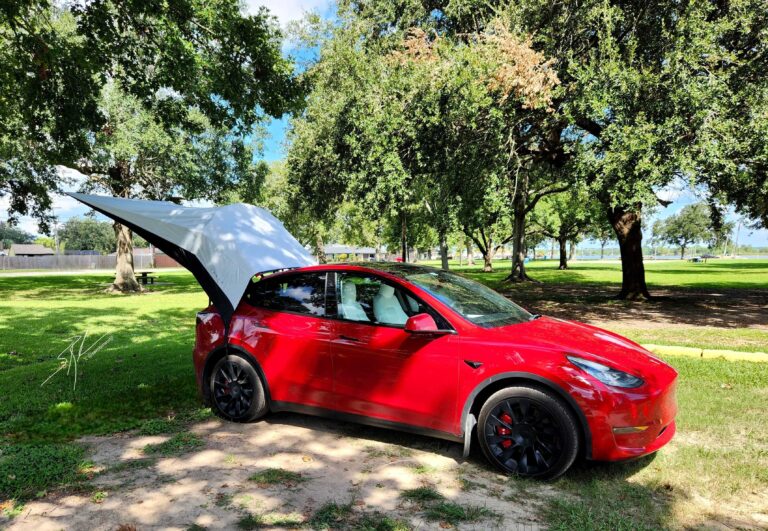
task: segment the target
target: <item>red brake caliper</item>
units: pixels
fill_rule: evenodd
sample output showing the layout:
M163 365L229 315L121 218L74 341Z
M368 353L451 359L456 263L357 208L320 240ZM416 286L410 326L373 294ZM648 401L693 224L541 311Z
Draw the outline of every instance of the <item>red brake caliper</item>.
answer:
M497 426L496 429L498 435L508 435L512 432L510 429L503 426ZM512 418L506 413L504 413L498 418L503 422L509 425L513 424L512 423ZM501 446L504 448L509 448L512 444L512 440L506 439L501 442Z

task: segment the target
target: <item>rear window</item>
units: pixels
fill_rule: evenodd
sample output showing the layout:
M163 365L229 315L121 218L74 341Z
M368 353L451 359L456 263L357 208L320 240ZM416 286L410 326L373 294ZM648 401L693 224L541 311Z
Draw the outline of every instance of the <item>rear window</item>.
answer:
M326 273L310 273L272 278L268 278L252 284L246 296L247 302L253 306L266 309L311 315L317 317L325 317L325 295Z

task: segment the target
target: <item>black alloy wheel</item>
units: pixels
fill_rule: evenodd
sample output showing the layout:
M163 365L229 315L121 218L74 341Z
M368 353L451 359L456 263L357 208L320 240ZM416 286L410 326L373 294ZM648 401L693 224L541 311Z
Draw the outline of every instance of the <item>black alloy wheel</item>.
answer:
M490 461L504 472L532 478L553 479L561 475L571 466L578 452L579 439L577 426L572 414L558 398L536 388L520 386L500 390L489 398L482 408L478 422L478 438L483 452Z
M257 372L251 363L239 355L229 355L223 357L214 365L210 379L210 395L212 408L215 413L224 419L237 422L247 422L264 415L267 409L263 384Z

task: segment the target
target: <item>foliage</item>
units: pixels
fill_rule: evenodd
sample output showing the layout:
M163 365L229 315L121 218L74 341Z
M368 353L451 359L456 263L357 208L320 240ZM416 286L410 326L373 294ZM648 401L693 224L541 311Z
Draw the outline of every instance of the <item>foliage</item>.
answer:
M344 201L352 201L366 210L376 225L385 225L390 242L397 233L404 252L413 241L444 241L456 225L471 235L490 260L501 239L496 234L508 220L508 176L518 164L513 145L506 134L512 121L524 128L526 118L547 113L552 87L558 82L546 58L531 49L528 42L501 23L469 40L429 35L422 30L396 32L385 38L369 38L375 24L342 12L341 24L323 38L320 59L307 73L313 87L305 113L292 122L290 151L288 158L289 177L313 214L327 220ZM437 234L433 236L421 227L431 227Z
M102 254L114 253L116 249L116 239L113 224L109 222L102 222L89 218L72 217L66 221L58 233L59 240L67 250L95 250ZM134 246L147 246L145 242L134 235Z
M60 184L53 165L60 164L71 166L91 152L90 138L108 130L109 117L99 102L108 79L166 128L195 126L188 113L193 107L216 129L221 128L239 135L248 134L263 115L278 116L297 107L303 87L294 77L292 63L281 55L277 24L264 8L254 15L244 16L235 0L217 0L205 3L190 1L159 3L147 0L127 3L111 1L76 3L62 7L43 0L5 2L0 10L0 92L15 95L0 102L0 194L10 194L11 213L32 214L44 221L48 221L49 193Z
M698 203L686 206L678 213L664 220L663 224L660 228L662 239L668 243L680 247L681 253L681 259L685 257L685 251L688 246L695 243L710 240L713 236L713 232L711 229L711 222L709 206L704 203Z
M466 37L493 26L498 19L523 35L531 35L530 47L550 60L559 81L551 96L550 112L546 118L524 123L531 143L521 143L521 159L530 163L530 170L544 172L544 181L555 185L558 167L588 182L602 203L619 237L624 268L622 298L648 297L642 262L640 225L643 209L652 209L657 204L656 191L678 176L708 184L719 194L736 201L743 208L753 205L756 213L765 207L765 157L766 97L768 82L763 74L768 59L763 46L767 21L761 0L740 0L728 3L655 1L615 3L595 0L551 4L540 0L517 2L486 2L482 0L421 2L410 0L346 0L340 4L369 25L369 35L383 41L416 28L445 38ZM506 118L504 131L512 131L517 122Z
M4 221L0 221L0 242L4 248L9 248L14 243L30 243L34 238L34 236L16 227L10 225Z

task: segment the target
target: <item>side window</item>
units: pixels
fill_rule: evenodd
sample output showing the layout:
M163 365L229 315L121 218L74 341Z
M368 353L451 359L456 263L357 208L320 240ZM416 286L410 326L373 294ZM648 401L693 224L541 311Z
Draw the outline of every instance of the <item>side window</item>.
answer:
M419 313L433 313L424 305L412 297L405 291L374 276L351 273L337 273L336 287L339 317L346 320L393 326L404 326L408 318Z
M306 314L318 317L325 316L325 295L326 273L311 273L273 279L267 278L252 285L248 292L247 299L252 306L278 311L283 311Z

